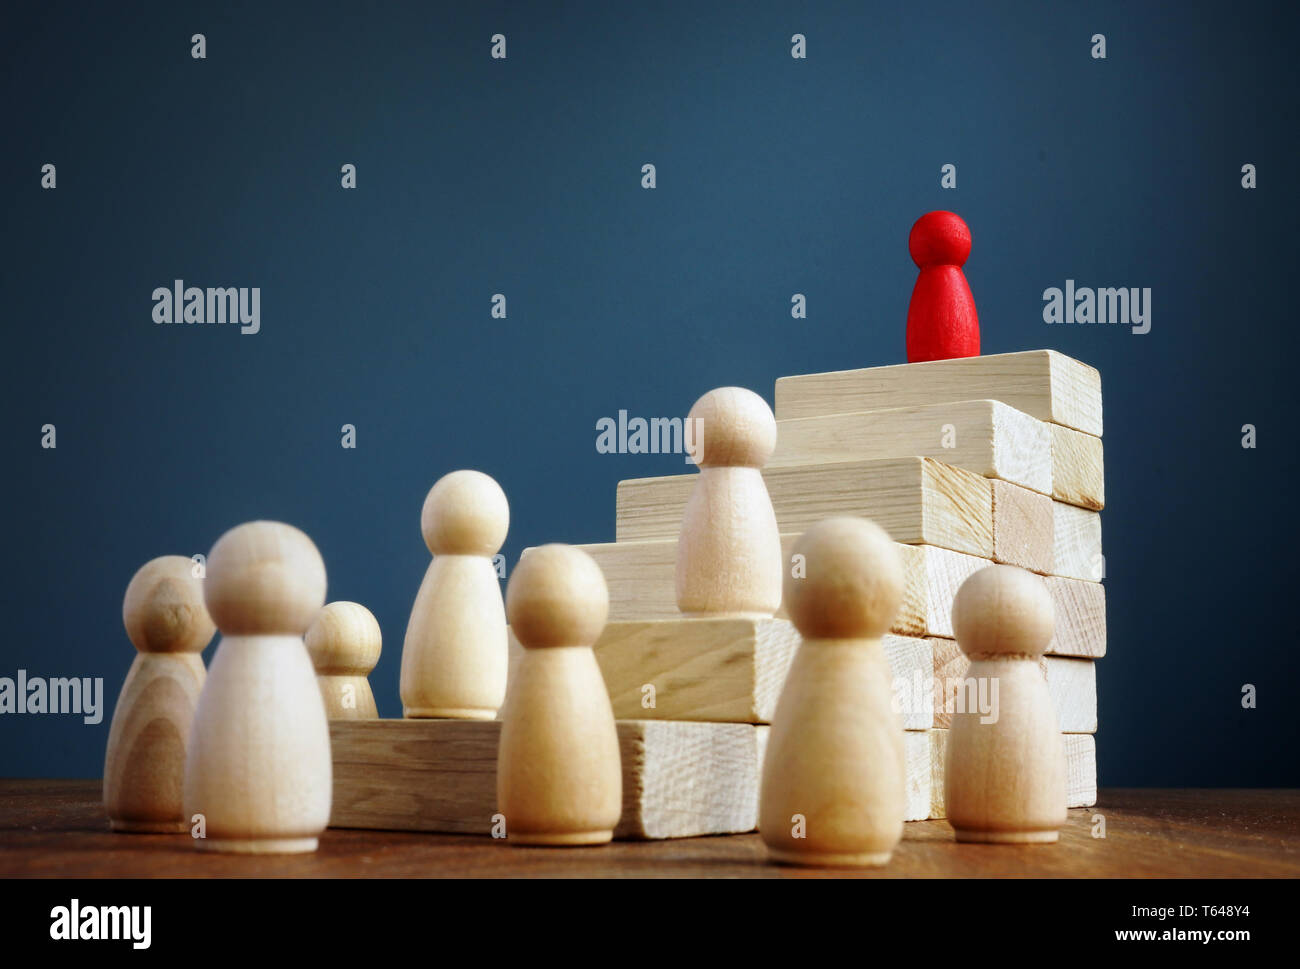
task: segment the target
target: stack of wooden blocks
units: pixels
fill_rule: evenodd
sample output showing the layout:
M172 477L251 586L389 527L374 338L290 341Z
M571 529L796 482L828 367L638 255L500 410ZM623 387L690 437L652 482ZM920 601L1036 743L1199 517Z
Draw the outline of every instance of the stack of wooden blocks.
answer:
M1103 505L1102 412L1098 371L1056 352L1043 350L781 378L776 384L777 449L763 472L788 558L794 539L814 522L835 514L872 518L899 544L907 575L904 601L885 645L906 732L909 820L944 817L943 770L947 730L955 704L981 700L964 686L966 660L952 637L951 605L959 584L990 561L1015 565L1042 575L1056 607L1056 634L1042 664L1065 740L1070 807L1096 802L1096 662L1106 645L1099 511ZM610 621L594 649L618 720L623 766L624 811L617 838L668 838L755 830L765 736L800 636L781 612L773 619L682 618L677 611L674 577L677 537L695 474L627 480L618 487L616 542L582 547L601 565L610 591ZM490 834L494 830L497 722L409 721L333 721L335 781L333 825Z

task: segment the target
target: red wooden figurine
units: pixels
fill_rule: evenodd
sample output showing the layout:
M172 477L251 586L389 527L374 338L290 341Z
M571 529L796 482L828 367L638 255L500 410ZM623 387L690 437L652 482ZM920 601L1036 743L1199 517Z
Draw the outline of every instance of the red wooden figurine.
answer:
M980 355L978 317L973 296L962 268L971 251L971 235L967 224L956 214L944 210L924 214L912 227L909 237L909 251L920 272L912 294L907 317L906 348L908 362L918 362Z

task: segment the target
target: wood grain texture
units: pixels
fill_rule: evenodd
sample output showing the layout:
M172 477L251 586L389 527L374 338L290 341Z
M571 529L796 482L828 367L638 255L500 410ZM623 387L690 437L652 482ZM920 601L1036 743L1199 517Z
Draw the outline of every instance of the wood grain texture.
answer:
M1099 436L1103 431L1100 374L1093 368L1053 350L1035 350L1022 352L778 378L775 389L775 415L781 420L986 398L997 399L1031 416Z
M1052 498L1092 510L1099 510L1104 507L1104 465L1102 440L1098 437L1058 425L1048 425L1051 434Z
M182 832L190 830L182 803L184 768L189 733L206 672L199 652L150 653L139 652L133 661L115 707L106 752L104 772L104 804L115 830L131 832Z
M414 832L330 829L323 833L317 854L288 856L201 855L175 835L142 835L127 839L108 831L99 800L99 780L0 780L0 877L390 877L779 878L828 877L824 871L769 864L758 834L662 841L618 842L591 850L513 849L489 838ZM1070 810L1058 849L1046 850L1031 846L975 850L955 843L946 820L909 823L887 869L832 873L831 877L871 878L920 875L958 877L1105 877L1206 876L1300 877L1300 790L1190 790L1110 788L1099 792L1097 810ZM1106 815L1107 838L1092 837L1094 813Z
M640 622L609 623L593 649L617 718L748 723L770 723L793 658L802 641L789 620L680 618ZM886 635L882 643L894 677L909 685L918 677L928 679L934 666L930 642L923 638ZM927 697L900 690L901 713L908 729L925 729L932 724L933 713ZM512 678L520 648L511 635ZM653 695L654 707L645 705Z
M1051 574L1098 583L1104 578L1105 566L1102 550L1101 517L1099 513L1062 502L1053 502L1053 538L1054 548Z
M1015 565L1036 573L1051 573L1053 569L1054 545L1054 523L1053 502L1049 497L1001 480L992 480L994 540L993 559L999 563Z
M134 832L172 832L189 830L182 803L184 768L189 733L206 673L200 653L215 633L215 626L205 607L202 580L194 574L193 562L185 556L161 556L143 565L129 583L123 602L123 621L136 652L112 715L104 767L104 805L115 830Z
M1047 576L1043 579L1054 604L1056 619L1054 638L1047 649L1049 653L1098 659L1105 655L1107 646L1105 589L1100 583L1056 576Z
M1052 426L994 400L970 400L884 410L779 421L776 451L768 462L767 468L923 456L985 476L1003 479L1048 495L1052 490Z
M929 767L930 775L930 800L926 817L929 820L942 819L946 817L944 782L944 771L947 755L948 729L936 729L928 730L930 757Z
M491 835L497 809L497 759L501 722L495 721L414 720L331 721L331 738L334 755L334 806L330 826ZM757 815L757 742L752 725L650 721L618 721L617 727L622 774L622 815L614 832L617 839L672 838L753 830Z
M934 727L946 730L951 727L953 704L950 699L954 691L966 677L969 665L968 659L954 639L930 639L934 667L933 682Z
M781 532L802 532L822 518L845 515L869 518L884 528L897 543L934 545L988 558L993 554L992 494L989 479L925 458L914 457L807 467L772 468L764 475ZM616 536L619 542L675 538L696 474L625 480L618 485Z

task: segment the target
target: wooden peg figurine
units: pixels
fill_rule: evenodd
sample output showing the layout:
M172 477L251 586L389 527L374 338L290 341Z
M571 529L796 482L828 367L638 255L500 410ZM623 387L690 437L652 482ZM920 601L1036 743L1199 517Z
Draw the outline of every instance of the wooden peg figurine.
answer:
M785 863L834 867L878 866L887 863L902 834L906 807L906 769L902 718L893 701L892 674L880 639L891 625L903 595L903 568L896 548L885 531L866 519L842 517L819 521L797 540L792 553L803 565L801 578L793 568L785 577L785 604L803 639L790 668L772 722L762 775L759 830L773 860Z
M948 743L945 782L946 812L959 842L1054 843L1066 818L1066 773L1064 752L1057 716L1038 660L1054 635L1054 607L1042 579L1023 569L995 564L973 574L962 585L954 599L952 616L957 642L971 661L965 677L976 686L959 691L960 697L988 697L981 709L958 711L953 716Z
M103 798L113 831L164 833L185 832L189 826L183 809L182 792L188 735L206 673L200 653L212 639L215 628L204 603L202 580L193 574L194 563L185 556L163 556L146 563L129 582L123 604L123 618L128 637L137 651L119 696L112 719L105 758Z
M686 616L728 616L771 617L781 604L783 560L777 522L761 471L775 448L777 429L772 411L760 396L744 388L726 387L708 392L693 405L687 420L694 432L695 459L701 469L685 508L677 549L676 597L679 610Z
M506 604L512 630L524 650L511 683L503 713L497 765L497 804L505 818L507 841L517 845L591 845L609 842L622 812L622 780L619 746L611 703L591 647L602 632L608 613L608 593L602 571L584 551L566 545L550 544L535 548L517 565L507 587Z
M471 469L447 473L433 486L424 503L421 525L425 543L434 557L421 584L409 620L402 651L400 693L406 718L494 719L505 697L509 650L505 616L498 576L492 560L505 540L509 523L508 501L498 483L487 475Z
M358 603L346 601L327 603L306 633L305 642L314 666L328 719L377 719L378 713L368 677L378 661L381 651L381 632L378 622L370 611Z
M906 329L907 360L911 363L980 355L979 323L974 298L962 268L970 254L972 242L969 226L957 215L943 210L924 214L914 225L909 235L909 252L920 271L909 304Z
M185 773L184 802L200 849L244 853L288 853L314 851L331 814L332 779L329 728L316 675L302 638L325 601L326 577L323 561L313 542L297 528L277 522L257 521L232 528L217 541L209 554L204 588L207 607L222 635L202 692L191 732Z

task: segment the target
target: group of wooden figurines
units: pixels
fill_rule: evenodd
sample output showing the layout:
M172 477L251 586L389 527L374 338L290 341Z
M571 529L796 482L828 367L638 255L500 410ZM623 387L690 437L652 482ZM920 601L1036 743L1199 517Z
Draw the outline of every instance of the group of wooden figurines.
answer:
M170 555L146 563L131 581L122 606L127 633L138 651L112 716L103 793L112 827L119 831L188 832L201 849L240 852L310 852L329 821L332 778L328 718L377 716L366 676L380 657L380 629L369 610L352 602L325 603L326 568L312 540L293 526L263 520L237 526L218 539L204 563ZM901 604L904 577L898 550L883 529L867 519L832 516L801 535L787 563L761 472L776 442L776 420L760 396L739 388L720 388L700 398L687 420L700 420L699 475L684 515L678 547L677 598L684 617L771 616L783 602L802 638L773 718L760 789L759 831L775 861L799 864L864 867L886 863L902 835L905 804L903 729L881 640ZM425 542L434 556L415 600L402 652L401 695L405 717L502 719L497 769L497 805L513 845L585 845L609 842L622 810L620 755L612 709L592 648L608 619L609 597L601 568L582 550L561 543L532 548L512 570L503 603L493 558L505 540L509 518L507 499L495 480L477 471L455 471L436 482L420 517ZM945 778L947 814L959 841L1053 842L1066 815L1065 760L1054 709L1037 662L1053 634L1053 606L1040 578L1016 568L993 564L968 578L953 601L953 629L971 664L967 676L997 678L998 714L957 711L952 721ZM524 652L507 684L508 624ZM200 656L216 627L223 635L207 673Z

